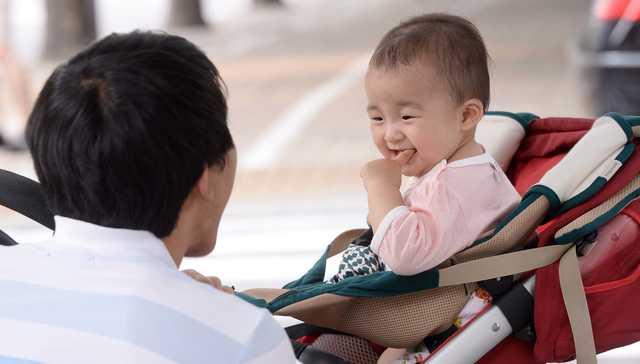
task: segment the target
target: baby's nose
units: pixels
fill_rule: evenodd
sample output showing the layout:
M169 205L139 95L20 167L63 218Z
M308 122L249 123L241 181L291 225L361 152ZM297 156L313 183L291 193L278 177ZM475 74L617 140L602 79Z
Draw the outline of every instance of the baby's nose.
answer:
M385 132L385 141L391 143L396 142L402 140L404 136L403 135L401 131L396 127L392 125L387 125Z

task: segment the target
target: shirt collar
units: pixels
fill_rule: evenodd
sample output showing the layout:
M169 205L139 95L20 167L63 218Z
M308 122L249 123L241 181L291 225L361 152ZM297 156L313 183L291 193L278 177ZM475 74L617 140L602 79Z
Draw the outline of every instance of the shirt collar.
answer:
M442 160L435 165L428 171L417 179L422 179L422 178L436 174L448 167L461 167L474 165L487 164L492 164L496 163L492 157L487 152L474 156L449 162L445 159Z
M449 163L444 159L439 162L431 168L431 169L421 176L412 178L411 181L403 194L404 195L408 194L413 188L425 180L437 178L440 173L448 167L461 167L484 164L490 164L495 167L497 164L491 155L485 151L484 153L474 156L454 161Z
M177 267L163 241L148 231L106 227L78 220L60 216L55 216L55 232L53 238L54 243L78 246L92 255L99 258L143 261L154 264L161 264L176 269Z
M488 163L493 164L494 162L493 158L486 152L475 156L474 156L454 161L446 164L450 167L460 167L473 165L484 164Z

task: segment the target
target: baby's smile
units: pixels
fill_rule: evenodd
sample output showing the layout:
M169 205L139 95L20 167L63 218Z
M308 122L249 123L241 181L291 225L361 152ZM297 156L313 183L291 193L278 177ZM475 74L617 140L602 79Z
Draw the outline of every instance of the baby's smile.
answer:
M409 163L415 154L417 149L413 148L404 148L394 149L388 148L391 153L391 158L392 160L401 162L402 165L409 164Z

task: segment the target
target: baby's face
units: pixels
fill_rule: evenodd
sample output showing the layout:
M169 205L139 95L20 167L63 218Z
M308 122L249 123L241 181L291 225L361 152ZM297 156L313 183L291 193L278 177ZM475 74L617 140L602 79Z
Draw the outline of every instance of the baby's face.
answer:
M400 67L394 70L379 68L369 68L364 82L368 101L367 113L371 121L370 127L374 143L385 159L395 160L402 151L409 150L413 155L402 167L402 174L408 176L420 176L429 171L435 164L451 156L462 143L463 133L460 126L463 119L462 106L455 103L448 92L447 84L437 76L436 68L423 64Z

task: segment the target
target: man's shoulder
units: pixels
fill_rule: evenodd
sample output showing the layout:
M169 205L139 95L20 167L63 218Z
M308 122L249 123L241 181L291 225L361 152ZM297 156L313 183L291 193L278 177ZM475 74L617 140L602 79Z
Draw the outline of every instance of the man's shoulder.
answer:
M254 306L235 295L223 292L189 278L184 282L181 276L173 287L185 285L178 289L181 296L176 300L162 303L174 306L181 305L185 314L195 319L208 328L214 336L225 337L224 341L210 336L207 340L205 335L195 335L197 340L204 340L209 342L208 346L213 352L217 353L216 358L232 358L235 354L238 362L295 362L289 341L283 329L268 310ZM227 352L223 356L218 357L222 352ZM232 359L228 362L237 362Z
M9 266L18 265L31 264L31 262L38 264L42 261L46 261L46 258L49 253L47 249L43 249L39 244L19 244L12 246L6 246L0 245L0 263L1 261L0 267L8 268Z
M63 263L25 246L6 249L7 255L0 254L0 262L7 262L6 266L0 267L0 286L5 293L12 295L13 300L0 304L0 308L16 322L35 321L52 332L71 330L84 333L76 340L94 345L100 336L123 342L120 354L138 347L178 362L196 362L206 360L212 362L243 362L252 357L287 357L289 349L285 333L268 311L252 305L234 296L193 280L175 269L152 267L142 264L68 265L65 271L58 269ZM33 305L27 317L21 303L32 299L38 297L38 304ZM24 255L26 264L18 264L9 258ZM61 309L50 312L50 302L56 302ZM45 264L31 264L37 261L46 262L55 261L50 268ZM56 348L57 340L48 340L46 344Z

